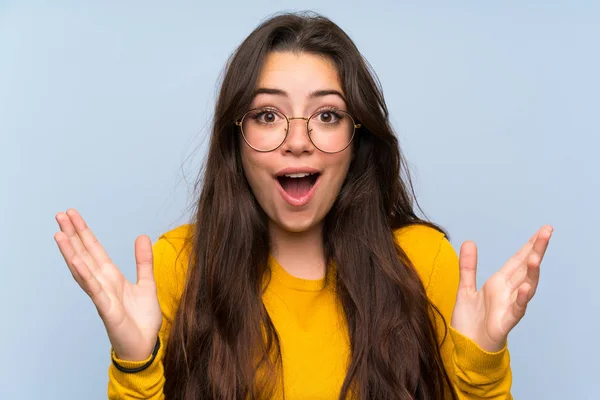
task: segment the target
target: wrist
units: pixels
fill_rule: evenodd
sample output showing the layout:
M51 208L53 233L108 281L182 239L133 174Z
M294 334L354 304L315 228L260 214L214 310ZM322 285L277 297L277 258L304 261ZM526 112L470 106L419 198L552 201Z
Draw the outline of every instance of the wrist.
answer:
M161 344L159 338L157 338L156 343L152 352L149 357L145 359L137 361L122 359L117 355L113 349L111 358L113 364L119 371L127 373L133 373L140 372L146 369L153 364L156 358L160 348Z
M133 351L129 351L121 346L112 346L112 351L115 357L119 360L130 362L140 362L148 360L151 356L158 340L156 337L155 341L149 342L143 346L143 349L138 348Z
M500 351L506 347L507 341L507 337L499 338L495 340L488 337L488 336L483 335L479 338L472 339L481 349L489 353L496 353Z
M482 350L489 353L496 353L500 351L506 347L507 341L507 336L500 336L496 338L492 338L485 332L481 332L477 330L469 329L464 329L456 324L454 319L450 325L454 330L470 340L478 346Z

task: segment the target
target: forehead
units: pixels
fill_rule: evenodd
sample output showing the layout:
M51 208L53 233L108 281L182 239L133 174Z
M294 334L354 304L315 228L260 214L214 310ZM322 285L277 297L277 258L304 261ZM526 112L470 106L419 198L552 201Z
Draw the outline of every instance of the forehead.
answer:
M340 77L334 63L329 59L323 56L302 52L271 52L266 58L257 83L257 87L270 87L285 90L283 91L294 93L310 93L316 90L325 90L323 89L336 90L342 92Z

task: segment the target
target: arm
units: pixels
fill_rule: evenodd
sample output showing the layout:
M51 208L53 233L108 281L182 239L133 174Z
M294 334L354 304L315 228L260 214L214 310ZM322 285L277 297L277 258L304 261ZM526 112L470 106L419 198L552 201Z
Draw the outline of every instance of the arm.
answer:
M445 366L460 400L468 400L493 399L498 400L512 399L510 392L512 381L509 352L506 345L500 350L496 352L489 352L482 349L473 341L451 327L450 323L456 300L459 283L459 260L457 255L449 241L444 236L440 243L439 250L434 262L433 268L427 289L427 293L431 301L436 305L443 316L448 329L448 332L440 347ZM442 341L445 332L444 323L436 312L436 322L439 340Z
M137 399L164 400L163 389L165 382L163 360L170 331L177 308L185 279L185 264L182 262L187 260L180 251L182 241L178 238L172 238L167 235L160 236L158 241L153 245L154 261L154 273L157 290L157 294L162 314L162 323L158 337L160 347L154 360L147 368L140 372L130 373L120 371L111 363L109 367L108 398L112 400L124 400ZM118 359L111 348L111 358L121 366L129 369L141 367L147 363L151 358L141 361L132 362Z

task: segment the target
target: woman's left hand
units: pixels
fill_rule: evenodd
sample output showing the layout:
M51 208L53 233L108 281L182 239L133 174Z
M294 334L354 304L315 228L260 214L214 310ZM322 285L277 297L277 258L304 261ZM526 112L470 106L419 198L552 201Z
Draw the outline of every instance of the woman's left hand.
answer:
M534 295L539 281L540 266L554 228L548 225L543 227L514 255L508 260L502 268L487 280L478 292L476 285L477 251L475 243L468 241L461 246L459 259L460 271L459 288L450 326L473 341L480 347L489 352L495 352L501 350L505 345L508 334L524 315L528 303Z

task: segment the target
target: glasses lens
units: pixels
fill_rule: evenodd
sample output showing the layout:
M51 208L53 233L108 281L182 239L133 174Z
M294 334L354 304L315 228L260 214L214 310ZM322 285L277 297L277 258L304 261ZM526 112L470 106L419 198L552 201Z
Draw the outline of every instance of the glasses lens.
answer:
M310 119L308 123L309 134L314 145L321 150L325 152L338 152L346 148L350 143L353 137L355 124L353 119L350 115L343 111L337 110L325 110L313 115Z
M275 110L269 109L252 110L245 115L242 121L242 134L249 145L255 149L261 151L269 151L275 149L286 139L287 119L283 114Z

